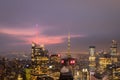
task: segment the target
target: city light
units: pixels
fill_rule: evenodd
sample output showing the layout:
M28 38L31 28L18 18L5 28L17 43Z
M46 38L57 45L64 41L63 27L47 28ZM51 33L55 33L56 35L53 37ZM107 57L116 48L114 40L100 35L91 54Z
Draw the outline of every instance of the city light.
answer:
M75 60L71 60L70 63L71 64L75 64Z
M64 60L61 60L62 65L64 62Z

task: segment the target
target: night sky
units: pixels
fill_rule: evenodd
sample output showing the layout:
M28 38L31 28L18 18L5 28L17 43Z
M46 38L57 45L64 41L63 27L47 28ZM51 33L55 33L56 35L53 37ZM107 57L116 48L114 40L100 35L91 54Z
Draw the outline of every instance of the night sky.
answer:
M0 51L2 55L2 52L17 51L23 51L30 52L32 42L36 42L40 44L44 44L45 46L49 51L54 53L59 52L63 52L67 51L67 37L69 31L71 35L71 50L73 53L76 52L81 53L88 52L88 49L90 45L92 45L96 46L96 49L99 50L103 49L108 51L112 40L116 40L119 44L120 40L120 0L0 0Z

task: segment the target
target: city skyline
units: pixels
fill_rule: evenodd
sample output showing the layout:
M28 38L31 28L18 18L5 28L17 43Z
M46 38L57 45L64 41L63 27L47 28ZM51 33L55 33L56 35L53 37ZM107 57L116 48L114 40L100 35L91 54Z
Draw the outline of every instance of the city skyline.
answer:
M109 51L110 45L113 39L117 41L119 44L120 40L120 36L119 38L120 30L120 5L120 1L106 0L105 2L104 0L98 1L93 0L89 1L71 0L65 0L67 1L62 0L58 1L54 0L35 0L37 1L29 0L22 0L18 1L14 0L7 1L9 0L1 0L0 3L0 52L19 51L26 51L30 52L31 50L31 46L32 42L37 42L40 44L45 44L45 47L51 52L63 52L67 51L67 40L68 32L70 32L71 36L71 51L74 52L88 52L89 46L93 45L94 47L95 45L97 50L105 50Z

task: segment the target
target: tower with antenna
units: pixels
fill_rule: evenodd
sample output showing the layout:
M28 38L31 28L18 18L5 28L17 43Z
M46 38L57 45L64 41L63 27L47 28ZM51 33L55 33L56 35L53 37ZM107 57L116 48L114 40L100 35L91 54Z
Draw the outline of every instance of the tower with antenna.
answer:
M70 51L71 45L70 38L71 40L70 33L69 31L68 36L68 47L67 56L70 57L71 57L71 52Z
M70 49L71 45L70 38L71 40L70 33L69 31L68 36L68 40L67 49L66 58L65 56L62 60L61 58L61 63L62 65L68 63L70 64L68 65L72 67L72 70L75 70L73 68L76 64L76 59L72 57ZM74 72L75 71L73 71L73 72Z

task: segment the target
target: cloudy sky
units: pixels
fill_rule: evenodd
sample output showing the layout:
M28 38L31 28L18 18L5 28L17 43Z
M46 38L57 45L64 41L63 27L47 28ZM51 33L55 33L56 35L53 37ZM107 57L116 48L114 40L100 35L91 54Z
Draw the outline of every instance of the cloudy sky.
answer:
M45 44L45 46L49 51L54 52L63 52L67 51L67 36L69 31L71 34L71 51L74 52L80 52L78 53L84 52L88 52L88 47L91 45L95 45L97 49L98 50L105 49L107 50L110 46L111 40L115 40L120 43L120 0L0 0L0 52L19 51L29 51L30 53L31 46L31 42L37 42L40 44Z

